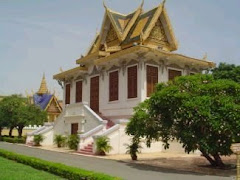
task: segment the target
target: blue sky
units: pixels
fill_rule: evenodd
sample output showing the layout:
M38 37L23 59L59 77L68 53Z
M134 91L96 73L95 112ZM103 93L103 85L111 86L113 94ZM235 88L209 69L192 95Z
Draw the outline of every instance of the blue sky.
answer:
M97 30L101 28L104 11L102 0L34 0L0 0L0 94L7 95L15 93L21 93L25 95L25 90L32 91L37 91L39 87L43 72L45 72L49 88L52 92L55 89L60 96L62 92L59 86L51 77L58 72L60 67L66 70L75 66L75 61L80 55L85 53ZM206 52L209 59L217 63L222 62L232 63L240 65L240 0L167 0L166 6L177 38L180 46L177 52L191 57L202 58ZM136 9L140 4L142 0L106 0L106 4L112 9L124 13L129 13ZM145 0L144 9L148 10L159 4L162 0Z

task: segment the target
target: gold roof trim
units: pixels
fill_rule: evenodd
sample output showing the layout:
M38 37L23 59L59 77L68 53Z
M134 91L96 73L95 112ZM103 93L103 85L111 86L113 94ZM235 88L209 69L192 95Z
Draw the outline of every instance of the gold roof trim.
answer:
M145 46L135 46L130 48L129 48L113 54L107 57L101 58L94 61L94 62L96 65L100 65L108 62L111 61L111 60L122 56L125 55L136 52L136 51L149 52L151 52L150 51L160 55L165 55L183 60L184 61L190 63L190 62L194 64L195 63L199 65L201 65L206 68L209 67L209 68L214 67L217 65L211 61L207 61L194 58L193 58L183 55L160 50L153 48Z
M154 15L150 23L147 28L142 37L143 41L145 41L149 36L152 30L156 23L156 22L161 14L162 12L163 7L163 3L162 3L158 6L157 10Z
M170 41L173 43L170 43L170 45L172 49L173 50L177 50L179 45L178 44L176 37L174 33L173 27L171 23L170 19L167 13L167 10L165 8L164 6L163 11L163 16L164 16L166 21L167 29L169 32L171 39Z
M92 52L90 51L94 51L96 48L97 40L98 38L98 42L99 41L98 37L99 39L99 32L96 32L95 36L88 49L86 53L86 55L88 55Z
M88 69L85 67L79 67L81 66L74 68L60 73L53 76L53 79L59 80L63 79L68 75L76 73L76 72L81 71L86 72Z
M40 87L37 93L38 94L44 94L48 93L47 82L46 84L45 74L43 74L43 75Z
M105 4L105 2L104 1L104 6L106 10L104 19L103 24L104 25L106 21L107 16L108 17L110 21L113 26L115 31L116 31L118 38L120 41L124 41L132 27L136 21L140 14L141 14L144 1L142 1L141 5L136 9L138 10L133 11L133 12L126 15L112 10L108 8ZM125 17L131 14L134 14L132 18L130 20L123 32L121 32L116 24L115 20L112 18L111 13L120 14L118 15L125 16ZM103 31L103 29L101 32L102 35ZM102 37L102 36L103 35L99 36Z
M136 10L134 15L131 19L124 31L123 35L122 36L122 40L123 42L126 38L129 32L139 16L142 12L144 10L142 8L143 2L140 7Z
M101 52L97 52L90 54L86 56L80 58L76 60L76 63L79 64L83 63L87 61L98 57L100 53Z
M119 40L121 41L122 39L122 34L118 28L114 20L114 18L113 20L111 14L110 16L111 10L107 8L106 7L106 12L108 16L109 20L110 18L111 23L113 26Z

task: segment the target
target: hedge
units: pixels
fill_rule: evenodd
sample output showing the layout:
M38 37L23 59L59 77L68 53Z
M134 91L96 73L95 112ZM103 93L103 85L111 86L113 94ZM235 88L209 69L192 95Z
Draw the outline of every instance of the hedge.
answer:
M32 157L30 157L10 152L0 149L0 156L23 164L28 165L36 169L42 170L53 174L70 180L121 180L121 178L114 177L101 173L97 173L92 171L88 171L83 169L78 168L69 166L63 164L51 162Z
M18 138L20 137L13 137L15 138L9 137L1 137L0 140L1 141L12 143L14 143L25 144L25 140L26 141L24 137Z

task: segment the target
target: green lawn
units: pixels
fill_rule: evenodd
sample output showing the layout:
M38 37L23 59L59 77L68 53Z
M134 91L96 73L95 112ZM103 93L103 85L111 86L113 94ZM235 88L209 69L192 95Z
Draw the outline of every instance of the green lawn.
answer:
M0 157L0 180L57 180L64 179L59 177L48 173L43 171L37 170L29 166L24 165L19 163L13 162L15 161L8 160L4 158Z

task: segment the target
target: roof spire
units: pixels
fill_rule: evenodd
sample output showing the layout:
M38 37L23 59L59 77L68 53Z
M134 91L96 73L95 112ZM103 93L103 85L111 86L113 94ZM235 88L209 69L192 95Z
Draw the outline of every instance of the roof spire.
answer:
M144 0L142 0L141 7L142 8L144 4Z
M103 5L105 9L108 9L106 5L105 0L103 0Z
M37 93L37 94L42 95L43 94L47 94L48 92L46 81L45 77L45 73L44 72L42 79L40 87L38 92Z
M167 0L163 0L162 4L164 8L166 1Z

